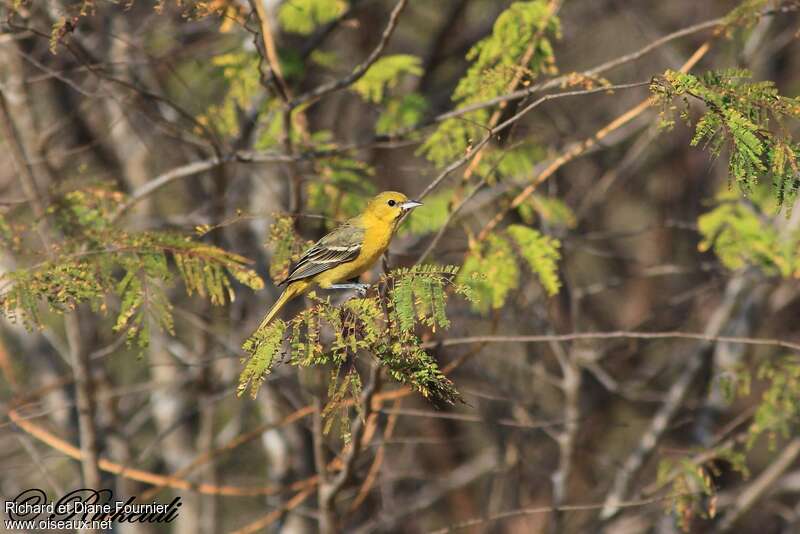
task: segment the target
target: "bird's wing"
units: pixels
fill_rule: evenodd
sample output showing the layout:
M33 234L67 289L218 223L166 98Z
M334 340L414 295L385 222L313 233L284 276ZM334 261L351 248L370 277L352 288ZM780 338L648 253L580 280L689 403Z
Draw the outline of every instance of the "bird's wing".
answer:
M287 283L311 277L319 273L333 268L337 266L354 260L359 254L364 238L364 228L348 221L325 236L307 250L290 271L287 277L282 283Z

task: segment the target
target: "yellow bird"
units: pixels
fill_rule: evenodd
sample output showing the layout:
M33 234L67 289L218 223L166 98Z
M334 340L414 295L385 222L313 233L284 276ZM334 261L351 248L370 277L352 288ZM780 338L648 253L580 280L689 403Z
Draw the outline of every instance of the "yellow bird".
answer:
M389 191L379 194L370 201L362 214L347 221L325 236L304 252L301 258L279 285L288 284L286 288L260 324L259 330L266 326L289 300L308 291L315 285L325 289L355 289L362 293L370 286L366 284L354 283L340 283L356 278L371 268L387 249L399 222L404 214L423 203L412 200L402 193Z

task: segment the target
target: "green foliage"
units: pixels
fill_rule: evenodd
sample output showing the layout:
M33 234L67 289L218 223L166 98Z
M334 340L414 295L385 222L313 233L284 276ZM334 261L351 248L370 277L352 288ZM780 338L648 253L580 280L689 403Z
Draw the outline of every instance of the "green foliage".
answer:
M740 0L739 5L730 12L725 18L724 24L729 33L732 29L744 28L751 28L761 17L761 12L771 5L776 6L781 3L779 0Z
M420 329L446 329L449 325L446 309L448 287L467 298L471 296L469 289L453 282L457 267L424 265L406 269L398 269L380 278L377 295L350 299L337 308L313 292L308 296L312 304L286 323L278 320L254 333L242 347L251 355L240 378L239 394L249 389L253 396L282 346L282 337L287 333L291 354L290 363L299 366L331 366L336 377L348 375L356 358L370 352L396 380L408 385L435 404L451 404L460 399L460 395L432 357L424 350L418 333ZM332 395L328 402L341 403L341 389L332 386ZM344 379L355 396L357 388L352 388L352 377ZM332 406L326 413L334 413Z
M788 439L797 434L800 416L800 363L796 358L780 358L763 362L756 371L756 379L767 383L747 431L743 447L737 439L732 446L710 451L705 448L698 457L703 458L699 463L690 457L662 460L659 465L658 485L672 484L674 498L669 501L682 529L687 531L693 517L698 513L705 517L714 518L713 500L715 490L710 477L715 474L719 461L724 461L745 478L750 476L746 461L747 454L762 437L766 436L770 450L777 448L778 439ZM749 369L741 366L724 379L723 386L729 399L749 396L751 392L752 377Z
M467 153L475 143L479 142L482 136L486 135L486 125L489 120L489 113L487 109L480 109L463 115L463 116L444 120L422 145L418 152L422 154L436 165L442 167Z
M520 225L511 225L507 230L489 235L484 243L473 244L458 278L459 282L471 288L477 296L472 308L484 314L491 309L499 309L504 305L510 292L519 287L520 279L519 258L523 259L525 264L537 277L548 295L552 296L558 293L561 284L558 278L558 262L560 258L560 243L557 239L546 236L534 229Z
M694 517L698 514L709 519L715 517L715 508L706 505L710 501L705 498L714 496L716 492L712 477L717 471L712 461L701 464L696 463L689 458L682 458L677 460L665 459L659 463L657 480L661 483L666 483L668 478L671 482L673 497L667 502L672 508L679 526L683 531L688 532Z
M460 80L453 95L455 101L463 101L477 97L483 100L495 97L503 94L514 77L521 73L531 78L541 73L554 73L554 55L551 41L548 35L560 37L560 23L557 17L552 16L550 3L544 0L516 2L497 17L491 35L478 42L467 54L467 59L473 61L465 77ZM520 64L531 44L535 45L529 60L524 66Z
M352 89L368 102L379 103L383 101L386 90L393 88L398 84L402 76L407 75L420 76L423 71L420 58L416 56L407 54L395 54L381 57L373 63L360 79L353 84Z
M651 86L655 100L663 106L662 123L671 127L672 122L667 115L678 107L670 104L675 98L683 97L685 105L680 115L691 123L687 95L705 103L706 111L695 121L695 134L691 142L694 147L702 143L716 158L727 146L729 176L743 194L750 195L757 184L767 179L773 183L775 197L780 207L794 202L800 185L800 168L797 161L798 146L787 133L786 119L800 119L800 100L781 96L771 81L751 82L747 71L733 69L706 73L701 77L669 70Z
M800 415L800 372L800 363L796 359L784 358L776 362L766 361L760 366L757 373L759 379L768 381L769 385L763 394L748 431L748 438L747 447L751 448L762 435L767 435L770 451L776 448L778 436L785 439L796 434L798 419Z
M800 231L779 232L767 212L775 210L775 201L767 196L766 188L761 187L753 192L752 201L743 201L730 192L724 192L717 196L717 205L712 209L698 218L698 228L703 238L697 247L702 251L713 250L725 267L734 270L749 266L756 266L768 275L778 275L785 278L800 276Z
M288 0L282 3L278 11L278 21L286 31L305 35L309 35L319 26L332 21L344 13L347 9L347 2L343 0Z
M389 98L386 103L383 111L379 117L376 124L376 133L386 135L391 134L414 127L419 123L428 107L428 103L423 96L416 93L409 93L400 97Z
M19 227L15 228L15 226L9 222L6 216L0 211L0 247L17 251L21 241L21 235L23 230Z
M198 120L201 124L214 127L219 133L228 136L239 135L239 116L242 110L248 110L262 89L259 78L259 57L257 53L242 51L223 54L212 58L211 62L212 66L219 70L225 90L218 104L212 104Z
M426 197L423 205L415 209L409 214L408 219L401 228L401 232L406 232L415 235L424 235L435 231L443 226L448 217L450 207L454 194L453 189L442 189Z
M245 366L240 376L237 393L240 397L249 387L251 396L255 398L260 387L270 371L274 358L280 350L287 323L277 318L265 328L258 331L245 341L243 347L251 356L246 362Z
M548 295L552 296L558 293L561 283L558 277L558 262L560 258L560 241L544 235L534 229L521 225L512 225L506 230L515 242L518 248L520 256L526 261L529 268L536 275Z
M478 312L485 313L492 309L500 309L504 304L509 292L519 286L519 269L510 243L506 238L498 234L490 234L485 243L473 246L465 261L457 281L472 288L477 297L473 307Z
M560 23L558 18L552 15L549 2L542 0L515 2L498 17L494 24L492 34L478 42L467 54L467 59L472 62L466 74L459 82L453 94L453 98L459 108L505 94L515 78L527 83L544 73L555 73L555 61L551 39L560 37ZM420 148L421 153L438 166L442 166L463 155L468 148L485 134L485 125L488 121L489 112L486 108L459 117L445 120Z
M48 209L60 231L71 236L81 235L85 237L91 237L92 233L101 231L108 227L110 218L124 197L121 193L102 187L87 187L80 190L70 191L55 200L54 204Z
M342 156L336 156L317 160L316 164L318 177L314 180L307 183L307 205L309 210L326 216L326 227L330 229L338 225L337 221L356 216L363 211L369 198L378 192L369 178L374 175L374 169L366 163L362 161Z
M528 142L524 142L512 147L507 147L492 149L484 149L482 157L476 168L477 175L485 178L490 185L496 182L496 177L516 177L529 175L536 164L544 158L545 154L541 146Z
M121 302L113 330L127 333L129 343L134 341L141 347L147 346L151 324L172 333L173 328L172 307L165 291L175 279L167 261L172 258L189 295L194 292L218 305L234 299L230 278L256 290L263 287L263 280L247 265L251 262L245 258L213 246L192 241L189 237L167 232L128 233L116 228L111 224L109 203L121 200L120 194L99 188L87 188L81 191L67 193L50 211L61 228L71 227L71 231L46 261L5 273L0 279L5 284L0 299L0 311L12 320L19 320L29 328L42 326L41 304L45 303L50 311L58 313L73 309L80 303L86 303L97 311L106 311L108 297L115 296Z
M559 198L539 195L533 194L528 201L520 205L517 210L525 224L532 224L538 216L544 223L557 227L572 229L577 225L577 220L576 216L570 207Z

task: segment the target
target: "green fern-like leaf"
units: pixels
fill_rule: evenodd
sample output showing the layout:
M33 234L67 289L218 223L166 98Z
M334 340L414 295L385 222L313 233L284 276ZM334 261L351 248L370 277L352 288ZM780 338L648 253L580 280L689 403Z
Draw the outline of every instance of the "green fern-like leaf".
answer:
M458 270L451 266L420 265L410 269L398 269L392 273L392 286L389 297L390 307L400 331L406 332L411 331L418 322L430 327L435 331L438 328L446 329L450 324L445 311L447 297L445 288L456 274Z
M700 251L713 250L725 267L734 270L753 265L769 275L777 275L787 278L800 276L800 232L780 233L765 212L775 211L775 201L769 196L765 187L760 187L751 194L756 202L744 202L731 192L724 192L717 196L718 205L698 218L698 229L703 237L698 246Z
M255 398L259 389L270 370L275 357L279 353L286 328L286 324L281 319L277 319L265 328L258 331L243 344L243 349L251 355L240 375L237 391L238 396L243 395L249 388L251 396Z
M331 306L329 298L320 298L313 292L307 296L312 304L288 322L277 327L272 324L254 333L242 346L251 356L240 378L240 393L249 386L253 395L261 382L252 382L265 373L282 345L282 339L287 333L291 354L290 363L300 366L331 366L334 378L331 383L329 404L325 414L334 414L344 395L338 378L354 371L350 362L361 355L371 353L399 381L410 386L437 405L451 404L460 398L452 382L443 374L435 360L423 350L417 331L422 328L433 330L448 328L449 324L446 312L448 288L453 288L457 294L469 294L469 290L453 281L459 269L454 266L420 265L412 268L395 270L381 278L378 285L381 290L374 296L350 299L338 307Z
M396 343L376 354L380 362L386 367L393 378L400 382L408 385L438 407L451 405L463 399L450 379L443 373L436 362L429 354L419 347L418 344Z
M744 195L750 195L765 178L771 179L774 189L773 194L780 207L791 205L800 186L800 174L798 170L796 143L788 134L789 130L783 123L790 119L800 119L800 103L798 99L785 97L779 94L773 82L753 82L750 73L739 68L719 71L713 71L701 76L669 71L652 87L655 98L666 111L674 98L691 96L703 102L707 110L695 121L695 133L690 144L707 148L714 158L720 156L724 148L728 149L728 168L730 179ZM690 117L688 104L681 113L688 121ZM773 124L781 126L774 129Z
M765 390L748 431L748 437L747 448L752 448L757 440L763 435L767 436L770 449L775 450L778 438L787 438L795 433L800 415L800 404L797 400L800 396L800 364L795 359L785 358L778 362L767 361L760 366L757 374L758 378L769 382L769 387Z
M529 267L538 277L547 294L552 296L558 293L561 283L558 274L558 262L560 258L560 244L558 240L545 236L536 230L522 225L511 225L507 231L517 244L520 254L526 261Z
M476 297L472 308L481 313L486 313L491 309L498 309L504 306L511 291L519 287L520 277L517 255L524 261L526 265L538 278L548 295L557 294L560 287L558 268L560 242L533 229L522 225L512 225L504 232L490 234L484 243L473 245L458 276L457 281L470 288ZM516 255L513 244L518 248Z
M319 26L335 19L344 13L347 8L347 2L343 0L289 0L282 3L278 11L278 21L286 31L306 35L310 34Z
M376 123L376 132L379 134L391 134L414 127L419 123L428 107L428 103L424 97L417 93L409 93L401 97L389 98L385 104L385 108L379 117Z
M471 288L477 299L472 304L474 310L484 314L491 309L497 309L503 306L510 291L519 286L519 269L510 243L501 235L491 234L485 243L474 246L471 250L457 278L458 282Z
M411 75L418 76L422 74L421 59L416 56L405 54L382 56L368 69L360 79L353 84L352 89L368 102L379 103L383 101L386 91L396 86L403 75Z
M552 14L549 2L542 0L513 2L496 20L491 35L478 42L467 54L467 59L472 62L466 74L459 82L453 94L453 99L461 107L496 97L506 92L512 80L518 77L529 82L544 73L556 73L552 40L560 36L560 21ZM488 122L489 112L485 109L466 114L462 117L444 120L420 148L420 152L438 166L442 166L462 155L486 133L483 126ZM523 65L522 61L531 44L533 52Z
M223 89L221 93L223 98L216 99L198 119L201 124L211 126L216 130L225 135L234 136L239 135L240 119L239 115L242 109L248 109L261 89L259 74L259 66L260 58L256 52L234 52L217 56L213 58L208 68L214 69L207 76L212 79L216 78Z
M231 278L255 290L263 288L263 281L249 266L250 261L243 257L213 246L192 241L189 237L167 232L128 233L115 228L111 223L113 208L121 199L120 194L97 188L86 188L78 192L72 192L55 202L51 211L54 219L72 227L64 241L52 250L53 259L6 273L2 277L7 284L0 296L0 312L14 320L20 320L28 327L40 327L42 320L40 313L43 306L53 312L60 313L85 303L95 310L106 310L108 297L115 296L121 302L114 329L126 332L129 340L143 347L147 345L152 325L171 333L173 329L172 306L166 295L166 289L176 281L169 266L170 257L174 261L188 293L197 293L216 304L222 304L234 298Z

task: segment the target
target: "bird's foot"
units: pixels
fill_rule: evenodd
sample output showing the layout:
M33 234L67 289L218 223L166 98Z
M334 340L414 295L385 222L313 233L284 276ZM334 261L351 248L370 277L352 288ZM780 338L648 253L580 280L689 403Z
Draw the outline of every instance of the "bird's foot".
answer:
M352 289L356 291L360 297L366 296L368 288L370 287L369 284L357 283L345 283L341 284L333 284L329 286L329 289Z

